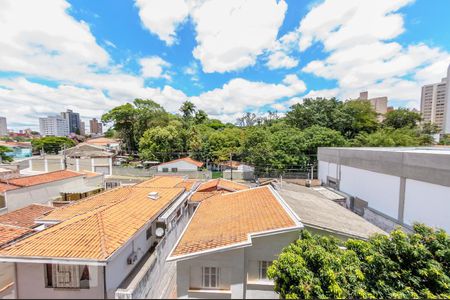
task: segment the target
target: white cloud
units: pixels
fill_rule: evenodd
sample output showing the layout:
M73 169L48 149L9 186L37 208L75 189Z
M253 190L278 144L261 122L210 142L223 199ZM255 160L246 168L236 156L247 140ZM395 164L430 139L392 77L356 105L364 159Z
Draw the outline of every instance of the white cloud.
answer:
M277 51L269 55L269 59L268 60L267 65L270 69L291 68L296 67L299 63L298 59L289 56L285 53L281 51Z
M206 1L198 0L136 0L141 19L146 28L157 35L169 45L173 44L176 38L176 27L190 15L191 19L195 26L197 46L193 50L193 56L201 62L203 71L207 73L218 72L222 73L242 69L255 64L257 56L261 54L272 46L276 39L279 28L282 24L287 9L287 5L284 0L210 0ZM293 65L293 60L284 59L284 64Z
M319 98L317 97L326 98L330 98L337 97L339 94L339 89L325 89L321 90L312 90L310 91L305 95L301 98ZM292 103L291 105L292 105L296 103Z
M255 64L257 56L263 53L264 49L269 49L276 39L279 28L283 22L287 6L284 0L279 1L273 0L230 0L226 1L216 0L203 2L195 7L191 13L197 34L196 39L198 43L193 52L195 58L201 61L204 73L219 72L226 72L241 69Z
M200 94L199 96L190 98L199 108L204 110L209 114L217 116L223 115L224 119L228 116L242 113L246 109L256 109L265 105L273 104L275 101L294 96L303 93L306 89L304 82L299 79L296 75L291 74L286 76L281 84L276 84L250 81L240 78L233 79L219 88Z
M169 63L163 59L157 56L153 56L151 57L143 58L139 60L139 62L141 66L141 72L143 77L148 78L164 78L170 80L170 75L163 71L167 68L170 67L170 63Z
M176 30L178 26L188 15L188 6L184 0L134 0L139 10L139 16L145 27L155 34L168 45L172 45L176 40Z
M332 95L343 99L354 98L363 90L368 90L371 96L387 96L391 99L417 104L420 100L420 87L424 84L438 81L445 73L445 67L450 61L450 54L438 48L433 48L422 43L404 46L392 40L405 31L403 17L397 10L413 2L413 0L404 0L394 1L388 0L366 1L350 0L346 1L326 0L313 8L302 20L299 27L293 34L297 34L299 38L299 48L302 52L307 49L315 42L323 43L325 51L329 54L325 59L312 61L307 64L302 71L324 78L337 81L339 90L311 91L313 96L327 96L328 92Z

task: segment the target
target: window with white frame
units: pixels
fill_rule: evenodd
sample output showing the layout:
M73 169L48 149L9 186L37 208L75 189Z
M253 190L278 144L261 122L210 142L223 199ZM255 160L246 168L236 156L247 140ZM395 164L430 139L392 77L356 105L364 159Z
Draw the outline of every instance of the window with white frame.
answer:
M90 287L89 283L90 277L89 271L89 267L85 265L71 265L49 264L45 264L46 282L46 287L53 288L68 288L81 289Z
M273 261L260 261L258 262L259 268L258 266L259 272L259 280L268 280L267 273L268 268L271 266L272 262Z
M215 267L203 267L202 270L202 284L203 288L218 288L219 286L219 268Z

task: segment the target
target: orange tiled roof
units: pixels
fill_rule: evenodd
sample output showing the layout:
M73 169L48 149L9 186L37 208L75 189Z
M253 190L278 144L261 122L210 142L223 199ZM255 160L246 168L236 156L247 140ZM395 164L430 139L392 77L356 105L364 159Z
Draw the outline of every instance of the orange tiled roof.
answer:
M67 258L73 258L105 261L116 251L121 247L139 230L152 219L156 217L174 200L185 190L181 188L140 188L135 186L116 189L100 195L105 198L104 203L113 201L117 195L126 192L124 196L113 204L100 207L85 213L81 213L63 222L39 232L0 251L0 256L5 257L15 256L26 257ZM147 197L149 192L159 192L160 198L156 200L152 200Z
M177 159L170 161L159 164L160 165L164 165L173 163L179 161L183 161L196 165L197 167L201 167L205 164L202 162L200 162L193 159L189 157L185 157L183 158Z
M155 176L152 178L148 180L142 182L136 185L136 186L143 187L174 187L181 183L185 181L185 178L182 176L176 176L168 175L166 176L163 175L159 176Z
M19 186L8 184L1 182L0 183L0 192L4 192L6 191L15 189L19 188Z
M12 226L0 224L0 246L13 241L23 236L32 232L32 230L31 229L23 228Z
M247 241L250 234L258 233L272 230L288 228L295 228L299 226L297 222L290 215L275 196L269 187L262 187L253 189L219 195L214 196L203 201L198 207L181 239L171 255L173 258L232 245Z
M37 204L32 204L17 210L10 212L6 214L0 215L0 224L4 224L27 228L34 228L37 224L33 221L56 208L48 206Z
M226 193L226 191L222 191L202 192L195 192L191 197L189 200L189 201L194 202L201 202L216 195Z
M46 183L64 179L71 178L84 175L83 174L76 172L68 170L62 170L36 175L16 178L8 180L9 184L21 187L31 186Z
M176 185L176 187L182 187L186 189L186 191L190 191L196 182L198 182L198 180L186 180L182 182L181 182Z
M220 178L218 179L214 179L201 184L197 190L199 192L211 190L213 188L217 189L217 190L221 189L225 189L231 191L236 191L248 189L250 188L249 186L224 179Z

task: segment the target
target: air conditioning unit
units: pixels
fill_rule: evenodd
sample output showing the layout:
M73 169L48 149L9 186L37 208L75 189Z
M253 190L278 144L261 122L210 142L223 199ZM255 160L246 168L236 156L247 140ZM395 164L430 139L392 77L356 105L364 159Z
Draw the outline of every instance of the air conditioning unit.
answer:
M155 234L157 238L160 238L164 237L166 230L166 226L165 222L156 222L156 225Z
M135 264L138 258L137 254L138 253L134 252L127 258L127 263L128 265L132 265Z

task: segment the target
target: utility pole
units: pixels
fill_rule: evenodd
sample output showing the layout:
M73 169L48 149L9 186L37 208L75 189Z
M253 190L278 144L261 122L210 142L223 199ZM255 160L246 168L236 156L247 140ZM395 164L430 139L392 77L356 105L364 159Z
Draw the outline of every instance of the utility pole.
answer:
M63 148L63 158L64 170L67 170L67 159L66 150L66 146L64 143Z
M230 179L232 182L233 178L233 173L232 158L232 154L230 151Z

